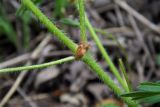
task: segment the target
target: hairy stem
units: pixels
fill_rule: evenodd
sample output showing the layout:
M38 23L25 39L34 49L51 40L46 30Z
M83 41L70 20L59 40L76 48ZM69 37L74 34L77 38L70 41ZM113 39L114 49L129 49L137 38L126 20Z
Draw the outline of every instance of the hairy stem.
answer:
M29 70L43 68L55 65L60 64L66 62L72 61L75 60L75 57L71 56L70 57L64 58L59 60L46 63L34 65L28 66L19 67L11 68L0 69L0 73L13 72L18 71Z
M84 5L84 0L78 0L79 8L79 13L80 17L79 15L80 19L80 27L81 35L80 33L81 37L81 41L86 41L87 40L86 33L85 19Z
M75 53L77 49L77 44L76 44L71 40L52 23L38 8L33 4L31 0L23 0L23 4L31 11L32 11L37 18L54 34L55 34L55 36L65 44L71 51ZM82 59L98 76L103 82L104 80L104 83L110 87L117 95L117 96L121 94L122 94L121 88L120 90L119 88L113 81L104 71L95 61L91 56L92 55L86 54ZM128 98L121 98L131 107L137 107L137 104Z
M94 73L96 73L101 80L112 89L112 92L113 90L115 94L116 93L119 98L120 93L122 93L122 90L119 88L117 86L106 72L104 72L104 70L97 64L95 60L92 60L94 59L90 56L92 55L87 55L89 54L85 55L83 58L83 61L92 69ZM122 100L126 102L129 106L130 107L138 107L138 104L130 99L131 98L126 99L125 97L121 97Z
M103 46L100 40L94 30L94 29L90 23L87 17L86 18L85 22L86 20L86 24L90 32L92 37L97 45L103 56L106 62L109 66L111 70L120 83L124 89L128 92L128 88L122 78L120 74L115 66L109 56L107 52Z
M70 39L59 29L42 13L33 3L31 0L22 0L22 2L27 8L33 12L35 16L39 19L39 21L45 25L48 29L50 32L51 32L60 40L67 46L68 46L68 47L71 51L75 53L76 51L77 45Z

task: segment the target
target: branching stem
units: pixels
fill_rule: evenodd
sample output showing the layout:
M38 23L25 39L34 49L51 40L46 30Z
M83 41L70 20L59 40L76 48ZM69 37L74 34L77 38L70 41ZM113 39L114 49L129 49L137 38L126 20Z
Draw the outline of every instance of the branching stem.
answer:
M128 92L128 88L122 78L120 74L115 66L109 56L107 52L103 46L100 40L94 30L94 29L90 23L87 17L86 16L86 20L84 21L86 21L86 25L88 28L90 32L92 37L97 45L103 56L106 62L109 66L109 67L113 73L120 83L124 89Z
M43 23L48 29L49 30L62 42L73 52L75 53L77 49L77 44L76 44L70 39L60 30L41 12L33 3L31 0L23 0L23 4L31 11L32 11L35 16L39 19L39 21ZM93 73L94 71L103 82L104 80L104 83L110 87L117 95L118 97L121 93L122 95L122 90L117 86L109 76L109 75L105 73L105 72L95 61L91 56L90 54L87 54L83 56L82 61L90 67L93 71ZM137 107L138 105L133 101L129 98L121 98L131 107Z

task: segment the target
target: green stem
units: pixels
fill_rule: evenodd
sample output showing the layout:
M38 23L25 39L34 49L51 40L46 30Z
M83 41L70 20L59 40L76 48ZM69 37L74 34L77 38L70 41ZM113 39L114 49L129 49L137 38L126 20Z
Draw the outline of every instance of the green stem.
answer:
M107 52L103 46L100 40L94 30L94 29L90 23L87 17L86 16L86 20L85 21L88 28L90 32L92 37L96 43L104 58L106 62L109 66L111 70L120 83L124 89L128 92L128 89L123 80L120 74L115 66L111 60Z
M76 44L71 40L52 23L38 8L33 4L31 0L23 0L23 2L28 9L33 12L36 17L50 30L54 35L55 33L55 36L65 44L71 51L75 53L77 48L77 44ZM122 94L121 89L118 88L118 87L104 71L95 61L91 56L91 55L86 54L82 59L99 77L102 81L104 81L106 85L107 85L118 95ZM128 98L121 98L131 107L137 107L137 104Z
M81 37L81 41L86 41L87 40L86 33L85 19L84 5L84 0L78 0L79 8L80 22L80 27L81 35L80 33Z
M46 63L34 65L28 66L19 67L11 68L0 69L0 73L13 72L18 71L29 70L43 68L55 65L60 64L66 62L72 61L75 60L75 57L71 56L70 57L64 58L59 60Z
M128 71L131 71L131 67L128 62L128 55L125 49L121 44L112 34L108 33L104 30L98 28L94 28L94 30L98 33L100 33L104 35L108 35L108 39L109 38L113 40L117 43L119 48L123 53L125 57L126 63L125 63L128 69Z
M43 14L33 3L31 0L22 0L23 4L30 10L34 13L34 15L38 18L40 22L44 24L48 29L50 32L51 32L60 40L67 46L68 46L68 47L71 51L75 53L76 51L76 49L77 45L70 39L60 30Z
M82 59L89 67L90 65L90 67L93 71L93 72L97 74L100 79L107 85L109 86L107 87L109 87L117 94L118 98L121 92L122 94L122 90L118 87L117 86L106 72L104 72L104 70L97 64L95 60L92 60L94 59L90 56L92 55L86 54ZM126 99L125 97L121 97L122 100L126 102L129 106L130 107L138 107L138 104L130 99L131 98Z
M125 81L129 91L127 92L131 92L132 90L129 80L127 75L126 70L124 66L124 64L121 58L119 58L119 65L122 73L124 77L124 79Z

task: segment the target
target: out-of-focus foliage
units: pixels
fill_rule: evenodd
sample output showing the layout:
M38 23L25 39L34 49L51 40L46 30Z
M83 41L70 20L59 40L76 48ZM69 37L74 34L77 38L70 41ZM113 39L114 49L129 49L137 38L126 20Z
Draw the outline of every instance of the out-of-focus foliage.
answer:
M29 24L31 20L31 13L28 11L27 11L26 7L22 4L18 10L17 9L16 16L20 18L21 18L22 21L22 25L23 29L22 27L23 33L23 47L26 49L28 49L29 45L30 36L29 31L30 33ZM42 3L42 0L34 0L34 3L37 4L37 5Z
M101 107L120 107L118 105L114 104L105 104L103 105L99 106Z
M67 25L75 27L79 27L79 22L71 19L69 18L63 18L59 21L62 23L66 25Z
M160 65L160 55L159 53L156 57L156 63L159 67Z
M68 4L68 0L55 0L55 6L54 13L54 17L61 17L59 18L63 17L64 12L65 14L65 9Z
M16 33L13 28L10 21L8 19L5 13L5 9L4 9L2 4L0 1L0 36L1 34L6 36L16 47L18 47Z

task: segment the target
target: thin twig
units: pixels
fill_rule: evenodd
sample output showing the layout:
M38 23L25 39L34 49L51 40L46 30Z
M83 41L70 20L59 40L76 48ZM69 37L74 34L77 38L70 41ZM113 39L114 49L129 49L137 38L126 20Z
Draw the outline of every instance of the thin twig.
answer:
M31 70L36 69L43 68L55 65L60 64L66 62L75 60L75 57L73 56L69 56L71 57L67 57L59 60L54 61L41 64L32 65L28 66L17 67L13 68L8 68L0 69L0 73L14 72L19 71L21 72L25 70Z
M131 7L124 1L120 0L115 0L115 4L116 3L122 8L130 14L132 15L138 20L152 30L159 34L160 34L160 27L154 24L146 18Z
M25 76L27 72L24 72L20 73L20 74L13 85L8 92L3 98L1 102L0 103L0 107L3 107L8 101L15 92L17 88L20 84ZM28 62L27 65L31 64L32 63Z
M118 22L119 20L119 25L122 26L126 25L125 24L122 16L122 13L121 13L119 5L116 4L115 7L115 11L117 16Z
M141 43L142 43L144 51L145 51L148 56L152 56L151 55L149 51L147 46L144 41L143 36L137 25L136 21L135 21L133 16L129 14L129 16L128 16L131 24L134 30L136 35L137 35L137 37L140 42Z
M28 102L31 107L39 107L28 97L27 96L27 95L22 89L18 87L17 90L20 95L24 98L24 100Z

